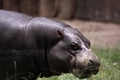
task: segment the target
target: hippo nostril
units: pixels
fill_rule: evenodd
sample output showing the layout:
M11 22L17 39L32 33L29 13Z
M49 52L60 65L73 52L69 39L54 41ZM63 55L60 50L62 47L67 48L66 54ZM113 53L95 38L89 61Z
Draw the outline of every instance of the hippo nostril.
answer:
M90 59L88 64L90 65L93 65L95 63L91 60Z
M100 63L92 60L89 60L88 66L89 65L93 65L91 66L99 67L100 65Z

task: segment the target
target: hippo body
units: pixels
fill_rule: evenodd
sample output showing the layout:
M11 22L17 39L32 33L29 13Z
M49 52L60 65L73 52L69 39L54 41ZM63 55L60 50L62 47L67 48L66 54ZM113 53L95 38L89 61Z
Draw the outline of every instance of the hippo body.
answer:
M54 20L48 18L40 17L34 17L30 16L20 13L2 10L0 10L0 79L3 80L36 80L38 76L39 77L49 77L55 75L59 75L62 73L68 73L72 72L73 74L79 78L85 78L89 77L93 74L95 74L98 72L100 64L97 56L91 51L90 47L90 43L79 31L64 23Z

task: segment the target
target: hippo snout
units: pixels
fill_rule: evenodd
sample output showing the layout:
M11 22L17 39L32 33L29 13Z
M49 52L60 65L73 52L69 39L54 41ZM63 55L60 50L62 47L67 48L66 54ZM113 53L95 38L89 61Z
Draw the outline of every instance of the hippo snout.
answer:
M72 73L76 76L80 78L86 78L90 77L94 74L97 74L99 70L100 64L100 62L98 58L95 53L93 53L91 49L87 49L89 50L84 51L75 55L77 56L73 58L72 62L74 65L74 69L73 67Z

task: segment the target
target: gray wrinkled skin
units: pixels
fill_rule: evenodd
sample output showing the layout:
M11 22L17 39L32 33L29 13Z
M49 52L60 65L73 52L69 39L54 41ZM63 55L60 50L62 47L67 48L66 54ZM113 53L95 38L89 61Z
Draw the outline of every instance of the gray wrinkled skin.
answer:
M93 74L97 74L99 70L100 64L99 60L95 53L90 49L90 42L77 30L66 24L52 19L41 17L33 17L23 14L15 12L0 10L0 79L3 80L36 80L38 76L41 77L48 77L56 75L60 75L62 73L73 73L76 77L81 78L87 78L93 75Z

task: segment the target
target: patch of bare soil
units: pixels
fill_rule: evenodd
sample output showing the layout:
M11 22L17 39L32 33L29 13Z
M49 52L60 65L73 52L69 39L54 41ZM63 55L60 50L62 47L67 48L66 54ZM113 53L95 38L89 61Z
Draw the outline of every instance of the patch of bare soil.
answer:
M63 22L67 23L73 27L79 29L79 31L81 31L91 42L92 46L96 47L100 47L113 48L119 48L120 50L120 24L108 23L99 22L89 21L85 21L75 20L69 21L63 20Z

